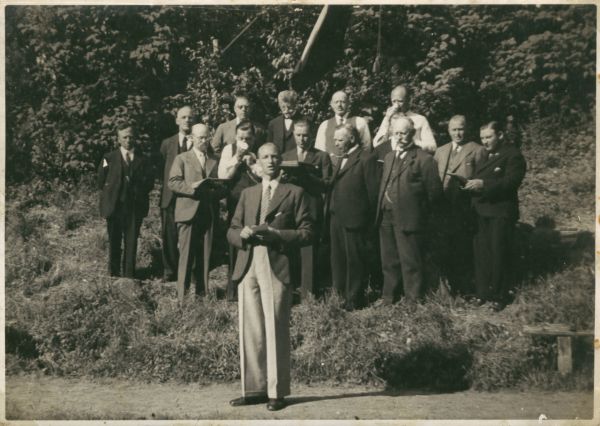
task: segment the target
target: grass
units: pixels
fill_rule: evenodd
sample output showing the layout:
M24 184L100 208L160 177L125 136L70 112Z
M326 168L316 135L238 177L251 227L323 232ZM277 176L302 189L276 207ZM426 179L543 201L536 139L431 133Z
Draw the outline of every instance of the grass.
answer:
M348 313L334 296L295 306L292 313L292 374L295 382L329 382L383 385L394 388L415 388L448 391L470 388L487 390L503 388L592 389L593 347L585 338L575 341L575 372L565 380L556 373L556 343L551 339L533 338L522 333L524 324L562 322L578 329L593 327L594 309L593 240L582 238L567 246L558 241L551 224L593 230L588 220L574 220L593 213L593 188L589 184L586 170L593 170L593 159L583 148L571 158L548 152L550 168L539 166L544 156L525 146L531 170L521 193L523 218L540 226L522 225L522 285L516 292L514 302L501 312L434 293L416 307L400 303L390 307L372 307ZM142 281L114 280L106 275L106 225L96 212L97 195L84 184L67 190L39 184L7 189L6 254L6 374L36 371L59 376L113 377L154 382L225 382L239 379L237 305L211 298L177 307L174 285L160 282L160 226L157 191L152 192L151 211L142 228L137 263L143 277ZM555 178L549 190L559 192L555 195L533 189L550 181L547 173ZM222 267L212 273L221 288L225 278ZM580 135L581 145L587 146L589 133Z

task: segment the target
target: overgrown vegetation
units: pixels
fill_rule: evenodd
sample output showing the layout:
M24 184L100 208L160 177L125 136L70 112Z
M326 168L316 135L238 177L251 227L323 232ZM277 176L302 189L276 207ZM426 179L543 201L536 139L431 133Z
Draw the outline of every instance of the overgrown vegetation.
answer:
M51 375L113 377L152 381L174 380L188 382L230 381L239 378L237 305L211 298L177 307L174 285L160 283L159 229L157 191L153 192L152 207L142 229L138 261L143 281L113 280L106 276L106 224L96 215L96 194L85 185L61 189L41 183L35 187L8 187L6 274L7 374L39 370ZM512 387L532 387L557 389L592 388L592 342L584 338L576 340L574 356L576 371L565 380L556 373L556 341L548 338L535 338L522 334L524 324L564 323L576 329L593 329L594 308L593 239L583 232L571 243L560 243L554 229L522 224L521 233L522 274L524 281L513 303L500 313L459 300L448 300L436 293L415 308L402 303L389 307L373 307L349 313L342 309L340 301L330 298L294 306L292 318L293 380L306 383L319 381L382 384L397 388L426 388L442 391L470 388L489 389ZM553 185L568 190L574 164L593 166L593 157L561 157ZM542 196L525 187L522 210L529 219L534 205L544 205ZM539 226L547 222L570 223L572 211L560 203L555 217L536 218ZM593 188L582 195L581 211L592 211ZM224 279L222 268L215 270L213 282L222 287ZM572 144L585 146L590 139L586 135L572 139ZM580 230L591 229L591 221L584 221Z
M196 106L203 120L214 128L232 114L231 94L236 91L247 91L256 101L255 119L264 124L277 113L276 92L288 88L290 76L322 7L318 6L222 6L162 6L9 6L6 10L7 179L16 183L38 175L46 179L75 180L96 168L102 154L114 146L114 122L127 116L137 122L141 144L146 151L156 153L161 139L174 133L173 110L186 101ZM511 114L521 125L548 118L572 129L581 117L594 117L596 7L590 5L392 6L354 5L342 55L334 68L300 94L302 112L317 122L329 115L329 99L334 91L344 88L351 93L353 111L371 116L376 126L389 102L390 88L402 82L414 87L414 110L427 116L439 140L446 141L445 128L450 115L464 113L475 130L485 119L502 119ZM222 49L255 16L259 20L223 57L213 44L216 39ZM380 71L372 71L376 56L379 12L382 16ZM547 150L551 139L540 139L536 150ZM575 181L574 190L579 191L590 183Z
M277 113L276 92L288 87L288 78L321 7L304 6L126 7L12 6L6 8L7 77L6 310L6 368L8 375L37 370L52 375L114 377L152 381L227 381L239 378L237 306L213 298L177 307L174 286L160 282L160 232L157 189L152 194L150 215L143 223L138 251L141 282L111 280L106 274L106 224L97 216L97 199L90 181L102 153L114 146L114 123L125 116L138 122L141 148L155 154L160 140L174 131L172 113L175 107L186 101L197 107L203 119L213 127L231 115L230 94L247 90L257 103L256 120L264 122ZM533 338L522 333L523 325L558 321L579 329L592 328L594 315L593 247L595 175L595 114L594 107L595 9L592 5L554 6L384 6L383 13L381 70L373 73L379 6L355 6L343 56L334 68L301 94L301 111L317 121L327 116L329 96L341 87L350 91L355 113L366 107L377 125L394 84L409 83L415 90L414 109L427 115L439 141L445 142L444 123L452 114L465 113L474 129L483 119L515 117L529 169L521 191L521 222L518 234L519 275L523 281L513 303L501 312L433 294L422 305L369 308L348 314L334 298L295 306L292 314L293 380L384 384L391 387L443 389L529 387L552 389L592 388L592 343L584 338L575 341L575 372L566 380L556 373L556 343L550 338ZM224 45L258 12L263 23L250 30L228 58L214 51L212 37ZM572 242L561 238L558 229L573 228ZM213 272L217 285L224 285L222 267Z

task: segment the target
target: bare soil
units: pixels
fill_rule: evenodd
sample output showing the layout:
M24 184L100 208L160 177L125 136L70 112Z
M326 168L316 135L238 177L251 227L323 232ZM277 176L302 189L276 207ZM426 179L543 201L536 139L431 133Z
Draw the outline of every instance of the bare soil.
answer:
M287 399L290 405L280 412L271 413L262 405L233 408L227 402L238 396L240 391L239 383L213 384L209 385L168 383L164 384L149 384L113 379L93 380L26 375L6 377L6 420L49 420L68 419L72 420L191 419L345 419L349 420L402 419L519 419L538 420L542 415L548 419L591 419L593 415L593 392L567 392L505 391L492 393L471 391L442 394L434 394L416 391L392 392L372 387L319 384L313 386L293 385L293 394Z

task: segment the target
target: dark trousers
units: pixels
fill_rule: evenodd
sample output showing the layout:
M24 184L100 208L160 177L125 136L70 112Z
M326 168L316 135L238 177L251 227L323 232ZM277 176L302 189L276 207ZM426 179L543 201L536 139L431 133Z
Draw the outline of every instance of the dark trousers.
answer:
M137 218L134 209L127 209L121 204L119 204L112 215L107 218L107 227L109 243L109 257L108 268L111 276L122 276L134 279L137 249L137 241L142 220L142 218Z
M176 278L177 274L179 254L178 249L178 233L177 224L175 223L174 216L176 198L175 195L167 208L161 208L161 226L162 248L162 254L164 273L164 277L167 279Z
M346 229L343 224L339 221L333 212L330 219L330 230L332 281L333 287L338 294L344 299L347 309L359 308L364 306L364 293L366 285L367 273L366 261L367 261L365 229Z
M477 230L473 241L476 291L477 297L485 301L505 302L511 285L511 250L514 232L514 221L507 218L497 217L483 217L479 216L477 222Z
M211 226L212 220L210 208L199 208L194 218L190 221L177 223L178 235L180 246L180 253L178 267L177 290L179 302L183 302L185 294L189 292L191 280L193 275L195 282L195 294L200 295L204 294L209 266L204 254L209 248L205 247L205 235Z
M442 274L445 275L453 292L464 295L471 295L475 293L473 281L473 231L467 230L453 229L451 230L442 231L439 235L440 240L438 246L438 260Z
M228 301L237 301L237 293L238 293L237 289L238 283L233 281L232 278L233 270L234 270L237 257L238 250L234 246L230 244L229 247L229 253L228 275L227 292L226 296Z
M420 232L405 232L394 224L393 215L390 210L384 210L379 230L379 234L382 270L383 274L383 288L382 297L385 302L392 303L402 294L410 301L415 302L422 295L425 285L424 269L425 257L425 235Z

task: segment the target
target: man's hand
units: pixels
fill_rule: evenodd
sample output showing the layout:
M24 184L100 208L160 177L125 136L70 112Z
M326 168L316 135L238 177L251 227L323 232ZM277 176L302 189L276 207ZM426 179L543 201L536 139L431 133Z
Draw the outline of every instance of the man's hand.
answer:
M396 111L396 107L393 105L387 108L385 116L389 119Z
M475 191L480 191L482 190L484 185L483 180L479 179L473 179L467 181L464 187L464 190Z
M237 144L237 148L236 157L238 161L239 162L243 160L244 156L248 151L249 150L249 146L247 143L243 142L236 142Z
M250 238L255 235L255 233L249 226L245 226L241 231L240 233L240 237L244 240L246 240Z

